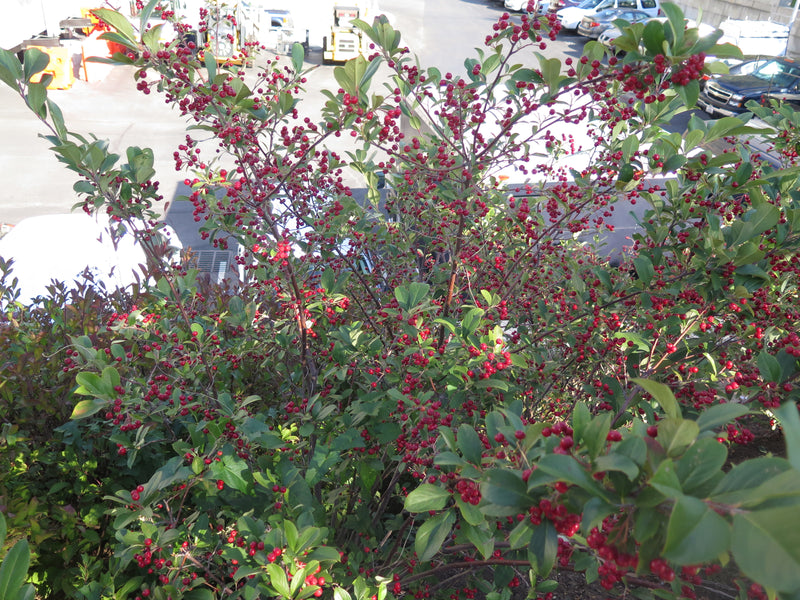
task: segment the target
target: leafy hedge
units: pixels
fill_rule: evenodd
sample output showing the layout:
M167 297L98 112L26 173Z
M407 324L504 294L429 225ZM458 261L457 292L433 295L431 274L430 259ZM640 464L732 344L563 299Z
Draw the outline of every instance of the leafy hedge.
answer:
M339 66L319 122L302 114L305 77L302 48L251 76L179 41L160 47L158 28L146 29L153 1L141 14L141 35L116 11L95 11L115 30L104 35L128 48L114 58L133 67L141 91L157 90L194 123L175 163L188 171L196 215L220 247L240 247L237 267L222 286L212 286L194 270L158 261L158 190L148 149L129 148L124 163L101 142L71 133L44 86L29 79L47 65L45 56L29 49L22 65L8 52L0 53L0 76L47 126L54 153L81 178L75 187L84 209L153 228L141 234L154 260L141 289L106 297L89 286L27 307L13 301L14 284L5 276L2 456L11 468L0 480L12 540L28 535L32 545L31 579L43 597L100 598L458 598L509 599L516 587L529 586L531 597L548 596L557 569L576 569L608 589L648 597L687 597L723 564L742 573L742 596L793 598L800 592L797 512L800 501L800 423L797 415L800 207L796 160L798 116L783 106L754 107L781 164L765 161L741 137L757 131L747 116L706 122L692 116L685 134L668 133L662 125L696 101L700 78L714 68L704 57L737 52L686 28L680 10L665 4L668 21L630 27L617 44L627 55L604 60L602 46L588 43L584 58L564 64L541 53L559 29L552 17L500 18L463 78L418 66L386 19L357 24L373 45L372 55ZM730 464L728 447L753 439L742 417L762 414L784 429L788 458L765 456ZM628 250L610 253L601 245L615 211L636 210L647 207ZM371 189L366 202L356 201L341 179L345 168L360 172ZM515 194L503 181L509 171L532 176ZM198 141L211 134L220 154L206 156ZM736 150L714 155L709 143L730 140ZM390 185L387 199L376 188L382 178Z

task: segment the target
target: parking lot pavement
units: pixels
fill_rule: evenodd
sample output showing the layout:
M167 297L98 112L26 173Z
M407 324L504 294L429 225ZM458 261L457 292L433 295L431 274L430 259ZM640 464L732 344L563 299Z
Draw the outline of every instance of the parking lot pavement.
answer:
M155 167L161 180L161 192L170 199L177 185L185 176L175 172L172 156L175 147L184 137L184 122L156 95L145 96L135 90L131 67L114 67L102 81L91 83L78 80L69 90L50 90L47 95L62 108L68 130L85 135L94 134L99 138L108 140L111 151L119 152L130 146L152 147L155 155ZM28 216L69 212L77 199L72 187L77 176L59 163L49 148L49 143L39 136L49 132L23 104L22 99L3 84L0 88L0 131L4 132L4 146L0 156L0 174L3 184L0 194L0 221L13 224Z
M184 247L205 253L213 250L200 236L192 214L193 208L189 202L179 199L189 191L182 181L191 174L174 170L173 151L185 140L187 121L174 109L166 105L158 93L145 95L135 90L132 67L114 67L102 81L91 83L77 80L70 90L49 90L48 96L61 107L69 130L85 136L92 134L107 140L111 151L123 155L128 146L150 147L154 150L156 175L164 201L160 209L166 220L177 231ZM4 132L4 146L0 156L0 176L4 184L0 193L0 224L14 225L26 217L69 213L78 199L72 188L77 176L58 162L47 141L41 138L49 132L24 105L23 100L3 84L0 88L0 131ZM302 97L302 112L314 118L318 116L325 100L319 89L337 89L332 67L316 68L309 74L307 88L310 92ZM321 50L312 48L307 57L309 67L321 63ZM345 182L354 187L362 187L364 182L351 175ZM257 69L247 70L246 79L251 82L255 77ZM203 261L216 260L217 254L202 254Z

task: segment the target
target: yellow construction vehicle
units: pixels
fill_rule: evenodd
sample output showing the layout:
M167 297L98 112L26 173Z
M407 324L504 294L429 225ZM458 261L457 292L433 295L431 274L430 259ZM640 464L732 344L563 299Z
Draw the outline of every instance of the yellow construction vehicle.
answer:
M323 64L329 64L346 61L363 53L363 40L361 31L352 24L353 19L359 19L360 11L358 6L349 6L335 5L333 11L334 23L331 29L330 36L323 37Z

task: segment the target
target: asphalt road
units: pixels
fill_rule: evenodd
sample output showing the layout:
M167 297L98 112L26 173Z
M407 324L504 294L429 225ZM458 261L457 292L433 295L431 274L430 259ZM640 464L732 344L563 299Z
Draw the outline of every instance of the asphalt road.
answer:
M48 95L62 108L69 129L84 135L91 133L108 140L111 151L123 154L127 146L152 147L155 155L155 165L165 202L166 219L178 233L184 246L206 251L211 249L200 240L188 203L177 201L187 190L183 183L187 173L175 171L172 154L185 137L185 121L155 93L145 96L135 90L131 68L115 67L102 80L89 83L77 80L70 90L51 90ZM24 106L21 99L4 85L0 85L0 130L4 144L0 156L0 177L4 183L0 196L0 223L15 224L27 216L68 213L77 199L73 190L74 174L59 164L41 135L48 132ZM380 0L380 8L395 17L395 25L403 34L403 41L418 57L422 67L436 66L442 72L464 73L464 58L477 56L475 49L483 46L483 40L504 9L492 0ZM302 110L314 115L322 105L324 97L315 90L338 88L331 66L321 66L321 50L313 47L307 58L307 66L319 66L311 72ZM544 54L562 59L581 56L584 39L579 36L565 35L555 42L549 42ZM345 182L357 190L364 184L353 176Z
M181 183L187 175L175 172L172 156L175 147L183 141L185 122L155 94L145 96L135 90L131 69L116 67L100 81L89 82L77 80L70 90L51 90L48 96L62 108L69 129L85 135L91 133L108 140L111 151L122 152L128 146L152 147L156 158L156 168L164 197L170 201L182 192ZM13 224L28 216L69 212L76 200L72 187L75 176L57 162L46 141L40 138L48 132L24 106L22 100L4 84L0 84L0 127L3 143L0 153L0 177L4 183L0 196L0 222ZM396 25L403 33L405 42L419 57L423 66L436 66L442 71L463 72L463 59L476 54L474 48L482 46L484 37L504 9L492 0L383 0L379 6L396 18ZM338 87L333 77L332 67L320 67L309 76L309 88L313 92L303 101L313 113L316 102L321 105L322 97L312 90ZM579 55L582 44L574 38L566 38L551 45L547 52L554 56ZM319 64L321 56L318 49L309 54L309 64Z

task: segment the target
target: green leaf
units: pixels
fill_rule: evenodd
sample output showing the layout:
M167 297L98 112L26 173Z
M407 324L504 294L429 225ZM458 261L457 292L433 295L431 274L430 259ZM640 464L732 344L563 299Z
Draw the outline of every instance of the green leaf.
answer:
M639 466L645 463L647 456L647 446L644 440L637 435L631 435L623 438L622 442L617 442L614 453L626 456Z
M699 82L697 80L693 80L684 86L677 86L676 88L679 96L680 96L687 108L692 108L696 106L700 90Z
M696 421L701 432L713 429L731 422L737 418L746 414L749 412L745 405L733 403L724 403L715 405L705 409Z
M540 68L544 82L551 94L557 92L560 86L560 82L564 79L561 74L562 68L561 61L557 58L547 58L541 55L537 54L538 59L540 64Z
M669 387L659 382L641 378L632 378L632 381L640 386L656 400L667 415L674 419L678 419L681 415L678 403Z
M633 537L637 542L642 543L650 539L659 531L664 519L664 515L662 511L651 507L639 507L635 510Z
M797 517L800 506L795 505L750 512L742 512L734 515L733 522L732 552L737 564L745 575L760 584L782 592L792 592L800 589L800 528Z
M90 11L103 21L113 27L119 35L121 35L127 42L135 48L136 46L138 37L134 28L124 15L114 10L102 8L98 8Z
M0 48L0 79L16 92L18 91L18 82L23 76L23 69L16 55L10 51Z
M718 442L713 438L702 438L692 445L676 464L676 473L680 481L683 491L688 494L692 494L701 486L720 474L728 454L726 446Z
M611 413L607 412L593 418L586 427L582 437L583 442L589 453L590 458L594 459L598 456L605 446L607 442L607 437L611 427L611 423L613 416Z
M774 412L781 424L787 448L787 455L789 462L795 470L800 470L800 416L798 416L797 404L794 402L786 402L777 409Z
M535 471L540 471L546 473L567 483L577 485L578 487L604 499L609 500L608 495L591 476L583 465L576 460L576 458L570 455L548 454L537 463L538 467Z
M746 127L741 119L737 117L724 117L712 122L713 123L706 133L706 144L712 141L728 135L741 132L756 133L757 131L752 128Z
M409 493L405 500L404 506L405 510L413 513L417 513L442 510L452 496L450 492L438 486L431 484L425 483Z
M584 431L591 419L591 415L589 410L585 403L581 402L577 402L573 408L572 420L573 436L576 441L582 441L584 437Z
M334 77L344 91L349 94L355 96L359 95L359 86L367 69L368 63L364 57L360 55L348 61L343 65L334 69Z
M210 86L214 80L216 76L216 72L217 66L216 59L211 51L206 51L204 54L204 63L206 68L207 74L207 80Z
M266 566L267 573L269 577L269 583L276 591L280 595L285 598L291 598L290 589L287 576L284 570L278 565L274 563L268 563Z
M78 402L75 406L70 417L72 419L82 419L93 415L109 405L108 400L96 399L85 400Z
M455 496L456 504L464 520L471 525L477 526L478 525L485 521L484 515L477 506L468 503L462 500L460 496Z
M33 47L26 50L24 56L23 71L24 77L26 82L30 80L32 76L43 71L48 65L50 61L50 56L38 48Z
M529 545L532 538L534 529L527 518L516 525L508 535L508 540L510 549L515 550Z
M581 530L587 531L596 526L601 526L603 520L608 516L618 511L618 505L609 503L597 497L593 497L586 502L583 506L583 513L581 521Z
M158 24L143 32L142 37L142 43L152 52L158 52L160 48L160 41L164 24Z
M488 559L493 553L495 540L486 523L480 526L473 526L468 523L463 523L460 528L466 535L467 538L481 554L484 559Z
M352 600L352 598L348 592L343 588L338 586L333 588L333 596L334 600Z
M499 506L512 507L520 511L526 510L530 503L530 499L527 494L527 487L519 472L499 468L486 471L481 487L481 494L486 501Z
M65 140L67 136L67 132L62 112L58 105L48 99L46 101L46 105L52 119L53 125L60 140Z
M144 7L141 12L139 21L140 25L140 31L145 31L147 27L148 22L156 6L160 0L150 0Z
M658 441L666 451L667 455L672 458L681 455L690 445L694 443L699 434L699 427L695 421L680 419L668 418L659 421L658 428Z
M658 468L649 481L650 485L662 495L672 498L677 498L683 495L681 483L678 477L674 462L670 458L661 462Z
M768 481L792 468L787 460L776 457L763 457L745 461L732 468L716 486L710 496L712 500L725 504L740 504L747 501L760 500L753 497L753 492Z
M7 526L6 521L4 516L0 511L0 548L4 547L5 540L7 532Z
M394 294L401 308L407 311L419 305L428 294L430 287L427 283L413 282L406 285L395 288Z
M729 549L731 537L730 525L704 502L697 498L685 496L678 499L673 508L668 524L663 556L681 566L699 564L715 559Z
M237 456L225 455L222 460L213 462L211 466L211 471L214 477L218 479L222 479L226 485L243 493L247 493L252 487L252 478L249 467L245 461Z
M622 144L623 160L625 162L631 161L631 157L635 155L639 148L639 140L637 136L633 135L626 137Z
M215 600L215 595L210 589L206 588L196 588L189 591L183 595L183 600Z
M610 454L598 457L595 462L595 472L614 471L619 471L625 474L630 481L634 481L638 477L640 469L636 463L628 457L618 453Z
M452 510L448 510L433 517L425 521L418 531L415 541L415 550L420 561L426 562L432 559L439 551L442 545L449 535L456 520L455 514Z
M474 428L467 424L463 424L459 426L457 437L457 446L466 460L475 466L480 466L482 461L483 444Z
M75 393L83 395L89 395L101 397L105 396L108 390L106 390L105 384L101 377L95 373L89 372L82 372L77 374L76 381L79 385Z
M465 337L469 336L475 333L479 327L485 311L482 309L477 307L473 307L465 314L461 322L461 335Z
M558 547L558 535L553 524L548 520L544 520L541 525L535 528L529 547L529 550L536 559L536 571L537 575L547 578L555 563Z
M747 229L753 237L761 234L775 227L779 223L781 211L779 207L766 202L758 206L754 213L747 213L745 222L748 226Z
M367 66L359 82L359 89L365 92L369 89L372 78L378 70L382 62L379 57L368 62Z
M757 361L760 374L765 381L778 383L782 381L783 377L781 366L777 358L769 353L765 347L759 354Z
M304 62L304 50L303 46L299 43L295 42L292 47L292 63L295 73L300 73L302 70Z
M101 377L104 390L109 395L115 394L115 388L120 386L121 381L119 373L114 367L108 366L103 369Z
M8 552L4 558L0 567L0 599L16 600L19 592L26 579L30 560L30 550L27 540L24 539L17 542Z
M657 20L649 20L644 28L642 36L642 41L648 53L652 55L656 55L663 52L663 44L666 38L665 39L664 29L665 25Z
M22 587L20 591L19 600L35 600L36 596L36 592L34 586L31 584L27 584Z
M333 588L333 596L334 600L352 600L350 594L343 588L339 586Z

